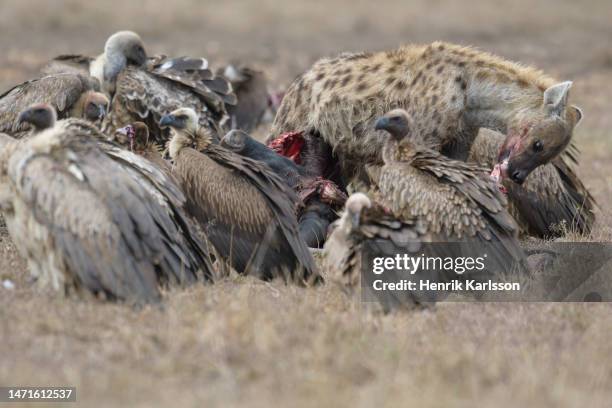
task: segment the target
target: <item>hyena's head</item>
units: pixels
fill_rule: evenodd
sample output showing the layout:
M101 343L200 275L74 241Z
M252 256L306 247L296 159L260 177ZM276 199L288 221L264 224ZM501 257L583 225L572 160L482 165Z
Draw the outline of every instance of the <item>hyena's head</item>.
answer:
M568 81L554 85L545 90L543 96L543 102L539 108L528 110L516 117L514 121L509 124L507 137L499 152L498 160L504 176L508 177L518 184L522 184L530 173L537 167L548 162L558 156L570 142L574 128L582 118L582 113L580 109L567 103L569 90L573 82Z

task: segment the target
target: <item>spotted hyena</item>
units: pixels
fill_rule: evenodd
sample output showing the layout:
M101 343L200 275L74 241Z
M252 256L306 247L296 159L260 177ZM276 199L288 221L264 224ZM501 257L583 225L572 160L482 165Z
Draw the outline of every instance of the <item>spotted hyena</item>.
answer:
M343 54L335 58L319 60L290 86L275 118L272 136L288 131L301 130L312 137L320 137L332 147L339 159L344 175L350 179L363 175L364 164L380 161L384 135L374 130L374 121L390 109L404 108L415 121L411 134L420 142L453 158L465 160L480 127L505 133L506 138L498 157L504 174L521 184L533 169L557 156L569 143L574 128L582 116L579 109L567 103L571 82L558 83L534 68L526 67L475 49L446 43L437 42L426 46L410 45L389 52Z

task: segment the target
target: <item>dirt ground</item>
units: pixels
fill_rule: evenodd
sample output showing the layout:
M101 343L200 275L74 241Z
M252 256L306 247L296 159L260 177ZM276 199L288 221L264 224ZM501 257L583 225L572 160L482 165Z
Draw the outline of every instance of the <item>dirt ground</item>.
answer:
M80 300L60 299L36 292L27 282L25 266L5 233L0 236L0 280L9 279L17 285L13 290L0 289L0 385L76 385L79 405L86 406L386 406L576 406L611 407L612 403L612 304L441 304L430 312L374 314L333 285L307 290L244 279L227 280L217 285L168 293L164 306L133 310L124 306ZM346 51L387 49L403 43L442 40L471 44L521 62L536 65L561 80L574 80L571 98L586 114L574 137L583 153L579 172L602 208L592 239L612 242L612 117L608 103L612 98L612 3L608 0L579 1L535 0L457 2L450 0L332 1L320 2L153 0L138 2L118 1L1 0L0 5L0 90L33 76L42 63L60 53L100 54L106 37L120 28L139 31L151 53L206 56L214 67L232 60L265 69L273 87L281 90L319 57Z

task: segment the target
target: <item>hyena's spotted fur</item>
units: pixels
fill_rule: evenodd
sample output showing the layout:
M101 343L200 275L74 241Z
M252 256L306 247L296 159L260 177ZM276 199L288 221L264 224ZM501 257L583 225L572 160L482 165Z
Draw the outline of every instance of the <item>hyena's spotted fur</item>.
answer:
M479 128L485 127L506 133L516 139L512 147L515 155L527 148L533 138L530 131L534 126L545 121L549 114L543 106L545 90L554 85L554 81L537 70L519 65L471 48L443 43L434 43L427 46L406 46L393 51L373 53L343 54L336 58L320 60L308 71L296 79L287 92L275 119L272 135L295 130L302 130L321 137L333 147L341 162L346 176L361 175L364 163L379 161L384 134L374 131L375 119L391 109L404 108L415 121L411 134L417 141L457 159L465 160ZM545 149L555 157L570 140L567 134L547 138ZM570 135L579 113L564 104L559 115L567 126L561 129ZM543 155L542 160L533 157L533 162L551 160ZM567 101L567 88L561 99Z

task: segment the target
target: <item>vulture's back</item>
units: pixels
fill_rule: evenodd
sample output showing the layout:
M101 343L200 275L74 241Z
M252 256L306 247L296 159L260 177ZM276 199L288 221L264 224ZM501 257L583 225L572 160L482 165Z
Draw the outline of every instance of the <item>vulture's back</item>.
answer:
M60 141L61 146L53 145L59 141L53 138L50 130L23 144L11 157L8 163L8 181L13 191L12 209L6 213L7 225L17 247L26 258L34 275L38 277L41 285L59 290L65 287L104 295L108 298L140 303L157 301L160 297L159 286L167 284L187 284L197 281L200 268L207 269L204 248L183 229L186 221L173 199L163 198L163 191L148 183L146 177L136 169L105 154L96 142L75 136L74 139Z

